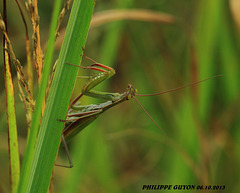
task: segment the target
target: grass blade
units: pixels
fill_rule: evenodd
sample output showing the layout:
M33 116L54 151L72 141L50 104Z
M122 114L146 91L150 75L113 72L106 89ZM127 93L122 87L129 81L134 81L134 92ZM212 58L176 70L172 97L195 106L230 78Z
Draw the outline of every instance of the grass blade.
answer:
M21 186L19 192L47 192L53 168L57 153L63 126L62 122L57 121L57 119L64 119L66 115L69 102L76 77L78 68L64 64L69 61L70 63L79 64L81 59L82 47L84 47L91 19L94 6L94 0L83 0L81 1L74 1L67 29L61 51L59 57L57 66L45 110L40 129L32 163L30 162L31 166L30 171L27 177L23 188ZM54 24L52 24L52 28L50 33L49 46L53 45L60 6L59 7L60 1L56 1L57 12L56 9L53 16L54 20ZM50 47L46 55L45 66L51 62L52 51ZM43 71L42 84L44 81L44 86L47 86L47 81ZM33 121L32 125L36 125L39 123L39 119L35 120L33 116ZM44 178L39 179L42 175ZM40 87L40 93L41 91L41 85ZM37 127L33 128L37 130ZM31 135L32 131L30 133L30 139Z
M9 159L10 179L11 187L11 191L12 193L16 193L19 181L20 173L20 165L19 154L18 143L17 128L16 117L15 106L14 93L14 89L11 70L10 56L8 52L7 51L7 42L5 36L3 36L3 41L4 53L4 75L5 79L6 101L7 121L8 137L8 141ZM3 1L3 19L6 24L5 31L7 34L7 16L6 1Z
M4 64L5 70L5 82L6 92L7 104L6 102L7 108L7 119L8 131L9 159L10 171L11 189L13 193L16 193L20 175L20 164L18 146L17 127L16 123L15 104L14 96L13 83L12 79L10 66L9 61L9 56L7 52L5 50L5 66Z
M199 4L200 10L201 16L199 13L198 26L198 30L199 34L197 34L198 38L197 48L198 50L199 64L199 76L201 80L205 77L209 77L213 76L215 72L214 59L216 49L216 45L217 39L216 35L219 29L221 20L221 11L223 8L223 1L218 2L212 1L208 1L207 9L205 9L206 4L202 3ZM199 88L199 114L202 120L207 120L209 113L209 107L211 106L211 102L213 95L214 81L210 81L206 86Z
M45 65L43 70L42 79L39 90L36 104L31 125L31 128L29 136L27 148L25 154L20 181L18 189L18 192L27 192L27 187L30 182L31 182L29 179L31 175L31 169L36 141L39 125L41 119L42 113L42 107L44 102L45 96L45 91L47 87L48 79L51 67L51 64L54 47L55 37L55 29L57 24L57 20L58 14L60 11L61 0L57 0L55 4L55 10L53 14L53 20L50 31L49 41L48 48L46 52L46 56Z

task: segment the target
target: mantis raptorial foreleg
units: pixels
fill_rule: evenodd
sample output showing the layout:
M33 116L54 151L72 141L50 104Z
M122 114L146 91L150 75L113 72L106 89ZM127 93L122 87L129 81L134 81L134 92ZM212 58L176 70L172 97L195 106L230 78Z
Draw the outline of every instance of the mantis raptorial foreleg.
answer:
M97 75L89 78L91 79L84 85L80 94L74 99L70 105L70 107L72 106L84 95L96 98L107 100L116 101L118 98L120 94L118 93L113 93L98 91L92 90L92 89L105 80L111 77L115 74L115 70L112 68L102 64L98 63L85 55L84 50L83 52L83 56L84 54L85 58L93 62L93 63L91 66L87 67L77 66L81 68L95 70L101 72ZM66 63L75 66L74 64Z

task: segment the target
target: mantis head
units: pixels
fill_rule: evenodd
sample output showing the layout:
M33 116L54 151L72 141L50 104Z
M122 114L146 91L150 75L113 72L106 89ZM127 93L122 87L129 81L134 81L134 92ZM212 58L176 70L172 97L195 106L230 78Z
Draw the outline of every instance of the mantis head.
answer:
M128 87L126 93L126 100L130 100L131 98L135 97L136 93L137 93L137 89L136 89L132 86L134 85L128 84Z

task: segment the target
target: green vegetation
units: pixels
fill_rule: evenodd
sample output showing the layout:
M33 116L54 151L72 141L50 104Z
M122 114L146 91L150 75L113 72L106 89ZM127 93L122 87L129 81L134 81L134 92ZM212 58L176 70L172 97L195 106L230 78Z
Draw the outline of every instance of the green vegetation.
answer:
M240 178L239 169L240 158L239 79L240 46L239 35L239 16L234 11L234 6L228 1L220 0L204 1L170 0L134 1L130 0L114 1L97 1L94 9L94 0L81 0L70 3L70 9L64 18L53 50L55 34L61 1L57 1L53 4L43 1L38 2L39 7L41 44L44 54L44 65L49 66L43 69L42 84L38 85L38 79L34 78L34 97L36 104L27 147L27 123L23 104L19 98L16 71L12 67L16 108L16 116L21 163L20 192L47 192L53 168L54 192L64 193L89 192L125 193L141 192L143 185L224 185L229 192L236 192ZM74 138L69 144L70 152L74 167L69 169L54 166L54 161L59 164L68 165L65 151L61 147L57 156L61 133L64 123L56 119L64 119L71 96L77 96L86 80L77 77L77 70L79 76L92 74L91 70L79 69L64 62L80 65L82 50L86 42L85 49L87 56L116 70L116 75L100 84L95 90L123 93L129 83L138 89L139 94L155 93L174 88L202 79L221 74L222 76L209 80L198 85L158 96L138 97L141 103L165 132L166 137L145 114L134 100L127 101L105 112L95 121ZM4 81L2 77L0 87L1 91L0 102L0 192L10 192L10 187L8 166L9 162L8 157ZM25 44L24 27L16 4L8 2L8 25L9 35L15 55L25 67L27 58L23 48ZM48 72L58 58L57 65L40 127L39 126L48 78ZM80 104L92 104L105 102L84 96ZM23 9L29 29L31 29L31 21ZM125 12L123 17L119 9L139 11L140 12ZM81 65L86 66L92 64L84 58ZM92 25L88 31L93 11ZM1 62L1 73L3 74L3 62ZM112 12L103 12L111 8ZM30 41L32 30L29 30ZM146 10L151 11L145 16ZM200 192L194 189L190 192Z

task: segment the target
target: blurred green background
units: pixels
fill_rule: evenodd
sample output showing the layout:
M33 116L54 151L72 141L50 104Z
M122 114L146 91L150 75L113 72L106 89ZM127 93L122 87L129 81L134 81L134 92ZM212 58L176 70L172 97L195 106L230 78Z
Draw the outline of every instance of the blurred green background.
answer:
M107 111L77 136L69 144L74 166L70 169L55 167L54 172L54 187L56 192L87 192L124 192L128 193L141 192L143 185L226 185L226 192L237 192L239 188L240 174L239 175L240 151L239 145L240 129L239 97L240 49L239 33L240 27L239 1L213 0L209 1L201 0L153 0L149 1L141 0L136 1L130 0L115 1L111 0L97 0L95 9L95 13L111 9L146 9L158 12L170 14L180 21L181 25L127 20L114 22L98 26L90 29L87 44L85 49L88 56L99 62L112 67L116 70L116 75L98 86L96 90L123 93L129 83L133 84L139 93L155 93L181 86L197 80L203 79L219 74L224 75L202 83L196 86L158 96L138 97L142 104L155 120L168 135L162 133L146 115L134 100L127 101ZM5 97L3 73L3 63L1 59L0 128L0 192L9 192L7 135L6 124ZM8 3L8 29L15 53L20 60L22 64L26 64L24 27L17 7L13 0ZM39 1L40 28L42 45L44 50L48 37L52 5L47 1ZM18 89L16 83L16 103L20 152L22 158L26 142L26 121L23 106L18 95ZM59 163L67 163L65 152L61 148L57 161ZM83 79L77 79L74 95L80 92ZM83 104L101 103L101 101L85 97ZM61 28L63 31L66 26L69 13L68 13ZM31 23L27 16L28 27L31 35ZM57 43L55 59L61 46ZM80 70L79 75L86 74L86 70ZM82 65L89 65L89 62L84 59ZM214 192L223 192L221 189ZM190 192L202 192L195 190Z

